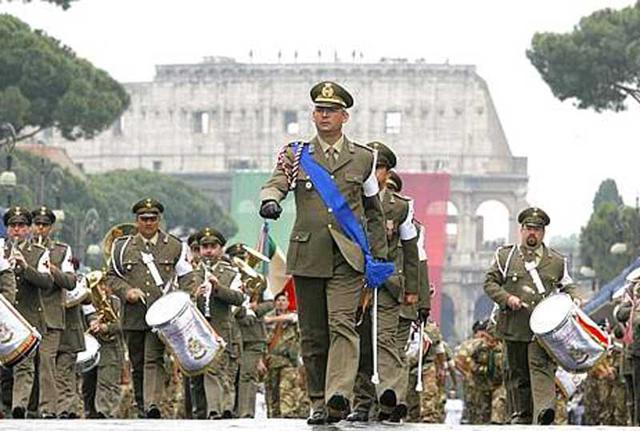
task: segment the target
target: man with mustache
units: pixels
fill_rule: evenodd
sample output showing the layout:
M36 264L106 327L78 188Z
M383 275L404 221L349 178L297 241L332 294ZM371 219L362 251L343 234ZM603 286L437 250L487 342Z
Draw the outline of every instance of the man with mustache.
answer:
M528 323L532 310L543 298L562 292L573 295L576 286L568 272L567 260L563 255L544 244L545 228L550 222L549 216L541 208L531 207L522 211L518 216L520 226L520 244L503 246L496 251L493 263L485 278L484 289L487 295L496 302L499 307L496 326L497 336L504 341L505 367L505 383L508 398L511 402L511 424L553 424L555 417L555 379L556 364L535 339Z

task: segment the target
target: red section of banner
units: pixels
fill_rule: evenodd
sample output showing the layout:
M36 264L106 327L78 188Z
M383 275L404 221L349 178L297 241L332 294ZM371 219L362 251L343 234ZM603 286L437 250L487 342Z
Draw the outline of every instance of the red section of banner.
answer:
M402 193L414 198L415 218L426 226L426 250L428 258L429 278L435 289L435 294L432 298L431 315L435 321L440 322L441 308L442 276L446 259L447 237L446 229L447 221L447 205L450 195L450 175L445 173L400 173L403 183Z

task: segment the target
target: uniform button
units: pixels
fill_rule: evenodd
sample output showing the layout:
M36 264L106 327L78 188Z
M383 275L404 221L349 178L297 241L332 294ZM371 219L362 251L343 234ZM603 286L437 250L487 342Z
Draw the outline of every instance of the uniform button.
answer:
M150 284L148 280L147 282L146 280L145 285L149 286Z
M150 294L149 292L146 292L146 295L147 297L151 295Z
M330 176L332 177L330 178L335 179L335 176L333 175Z
M41 307L38 307L37 311L40 311L38 312L42 311L42 308Z
M328 224L327 226L328 228L332 228L332 224Z
M332 208L328 208L328 212L331 213L333 212Z

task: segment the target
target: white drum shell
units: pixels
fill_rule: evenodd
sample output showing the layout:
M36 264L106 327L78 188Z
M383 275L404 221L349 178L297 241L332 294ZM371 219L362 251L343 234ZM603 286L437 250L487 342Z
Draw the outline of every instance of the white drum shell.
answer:
M530 321L530 328L542 345L558 364L568 371L584 371L589 369L597 363L607 351L608 343L604 344L588 332L578 319L600 332L601 337L607 339L606 334L602 333L595 323L575 305L569 296L565 294L558 294L547 298L540 302L531 314Z
M84 336L85 346L85 350L79 353L78 353L76 361L76 371L80 373L85 373L97 366L100 360L100 352L99 350L101 346L97 339L92 334L85 333Z
M159 335L167 347L171 350L184 373L188 375L195 375L204 373L218 354L224 350L225 344L224 340L218 336L210 325L190 300L188 293L177 291L166 294L155 302L148 310L145 319L148 325L152 327Z
M38 345L42 337L40 333L18 312L4 296L0 295L0 364L7 366L12 366L20 362L30 354Z

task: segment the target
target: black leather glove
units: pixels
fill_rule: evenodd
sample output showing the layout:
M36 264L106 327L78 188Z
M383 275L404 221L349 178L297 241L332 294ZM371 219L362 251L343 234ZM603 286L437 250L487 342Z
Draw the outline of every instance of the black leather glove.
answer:
M277 220L282 212L281 206L274 200L266 200L262 202L259 212L259 215L263 218Z
M422 323L422 322L426 323L428 319L430 313L430 309L428 308L422 308L418 309L418 321Z

